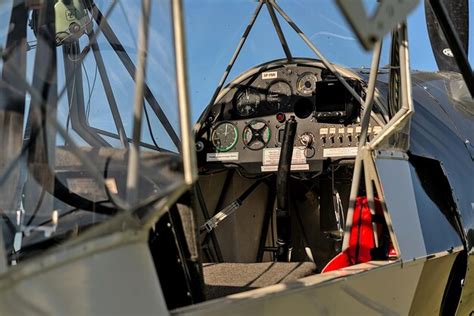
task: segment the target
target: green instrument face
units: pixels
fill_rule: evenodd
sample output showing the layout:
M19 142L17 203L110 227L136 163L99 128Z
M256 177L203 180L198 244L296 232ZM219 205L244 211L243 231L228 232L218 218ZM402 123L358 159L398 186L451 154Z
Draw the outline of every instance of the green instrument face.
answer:
M213 130L211 138L212 142L218 152L226 152L234 148L237 142L238 138L238 131L236 126L228 122L224 122L220 124Z

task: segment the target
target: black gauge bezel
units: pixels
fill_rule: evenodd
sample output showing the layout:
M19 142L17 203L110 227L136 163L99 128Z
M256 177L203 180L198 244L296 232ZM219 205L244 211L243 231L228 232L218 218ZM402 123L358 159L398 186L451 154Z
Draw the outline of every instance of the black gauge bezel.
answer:
M234 122L228 121L221 121L223 122L219 122L214 128L213 126L210 137L210 140L217 152L227 152L235 148L238 142L239 136L239 130L237 126ZM217 129L219 127L224 124L228 124L232 125L235 131L235 138L231 146L228 146L223 149L222 148L218 148L214 142L214 136Z
M264 99L261 92L258 91L258 89L251 86L244 86L237 89L232 99L232 104L234 112L240 117L248 117L257 113L258 111L258 106L263 103L262 102ZM253 108L254 110L253 112L248 114L244 114L240 111L239 110L237 104L237 96L241 93L245 91L246 90L252 90L259 96L260 100L259 104L253 104Z
M271 136L272 134L269 122L266 121L261 119L256 119L251 121L246 124L242 131L242 142L244 146L250 150L255 151L261 150L267 147L271 140ZM246 145L245 136L245 131L252 125L256 123L263 123L268 130L269 132L268 140L266 142L262 140L263 146L264 147L258 148L251 148L247 143Z
M318 81L318 78L316 74L312 72L308 71L307 71L298 76L298 78L296 82L296 89L298 94L302 96L309 96L313 95L316 91L316 85ZM303 93L299 88L299 84L303 78L307 76L307 75L311 75L315 79L314 83L314 87L311 92L312 93Z
M294 90L291 84L288 80L282 79L276 79L269 83L266 90L265 95L265 103L268 109L282 111L280 110L288 109L291 103L292 96L294 95ZM276 84L281 83L281 82L287 84L290 89L290 94L288 97L288 101L284 104L279 107L281 108L275 108L272 104L268 99L270 88Z

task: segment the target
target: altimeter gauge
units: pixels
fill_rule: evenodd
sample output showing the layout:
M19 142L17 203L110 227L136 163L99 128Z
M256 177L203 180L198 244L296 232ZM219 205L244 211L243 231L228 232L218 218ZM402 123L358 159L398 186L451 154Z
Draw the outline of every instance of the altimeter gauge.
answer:
M243 137L242 141L246 147L252 150L259 150L264 148L269 142L271 137L271 133L270 129L266 123L262 121L258 120L254 120L247 125L243 131Z
M287 107L291 99L292 94L292 90L290 84L285 81L277 81L272 83L268 89L266 97L266 100L270 108L274 110L280 110Z
M256 89L249 87L240 90L235 94L234 99L234 107L236 111L240 116L245 117L249 116L255 113L262 99L260 93Z
M303 73L298 79L297 84L297 89L300 94L307 96L311 95L315 92L316 88L316 86L317 78L315 74L308 72L307 73Z
M222 152L226 152L234 148L237 142L238 138L238 131L237 127L233 124L229 122L222 122L215 127L211 135L211 140L217 151Z

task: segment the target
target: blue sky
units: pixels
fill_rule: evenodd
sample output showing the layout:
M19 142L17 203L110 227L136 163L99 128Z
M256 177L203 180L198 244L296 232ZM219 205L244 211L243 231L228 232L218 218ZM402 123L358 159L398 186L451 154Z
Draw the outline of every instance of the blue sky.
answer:
M227 0L224 5L222 0L185 0L189 60L190 92L193 111L193 119L196 120L212 95L213 90L218 82L256 6L256 2L251 0ZM333 62L351 67L370 66L371 53L363 50L358 43L345 20L332 0L280 0L279 4L326 56ZM234 78L240 73L251 67L270 60L285 57L272 24L267 11L264 7L228 79ZM412 69L431 70L437 69L428 39L425 22L423 0L409 18L409 34ZM313 53L286 23L280 19L287 40L294 56L307 57L316 57ZM387 64L389 44L386 40L382 65Z
M187 36L189 91L193 122L197 119L209 101L220 78L257 4L256 0L183 0L185 7L185 21ZM371 53L363 50L358 43L333 0L279 0L278 3L311 39L328 59L335 63L351 67L370 66ZM173 50L170 15L170 0L156 0L152 4L150 39L150 50L148 56L148 84L174 126L178 126ZM264 7L229 77L228 82L247 69L267 61L284 57L283 51L278 40L267 11ZM99 36L99 42L113 88L122 116L127 133L131 136L131 125L134 83L106 41L103 36ZM423 0L409 17L408 23L412 69L433 71L437 69L428 39L425 21ZM132 60L136 60L136 38L140 9L140 1L120 0L109 20L112 26L124 45ZM92 89L90 122L92 126L115 132L103 89L99 77ZM305 44L284 21L279 19L294 57L315 57ZM0 44L5 44L10 1L0 1ZM95 73L95 62L91 54L83 61L89 80L89 85L84 74L85 97L87 102ZM159 144L169 149L174 149L169 138L156 118L152 118L153 130ZM67 99L63 97L59 106L58 116L64 123L67 117L68 106ZM385 41L382 65L388 64L389 41ZM111 0L95 0L104 13L110 4ZM60 86L64 79L61 54L59 49L59 75ZM32 69L35 50L31 50L28 55L29 70ZM143 140L151 143L150 135L144 126L142 136ZM366 0L367 5L374 7L375 0ZM470 31L470 46L472 47L474 32ZM470 49L470 60L474 60L473 49ZM81 40L82 46L88 44L85 37ZM474 0L470 0L470 8L474 7ZM30 30L29 40L35 39Z

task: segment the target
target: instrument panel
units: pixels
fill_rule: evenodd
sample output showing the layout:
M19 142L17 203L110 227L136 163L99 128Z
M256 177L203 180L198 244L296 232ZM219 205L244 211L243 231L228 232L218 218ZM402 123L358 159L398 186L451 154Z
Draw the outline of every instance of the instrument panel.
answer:
M360 140L360 106L346 89L323 66L295 63L263 67L255 71L249 71L232 82L224 89L224 93L211 108L205 120L214 122L205 135L195 140L198 147L198 158L201 171L220 168L224 165L235 165L252 174L277 171L286 120L294 115L298 124L294 145L292 164L292 170L300 172L320 172L324 160L354 158L357 152L357 147ZM359 93L363 93L361 82L347 77L348 83ZM382 128L372 122L368 137L370 141Z

